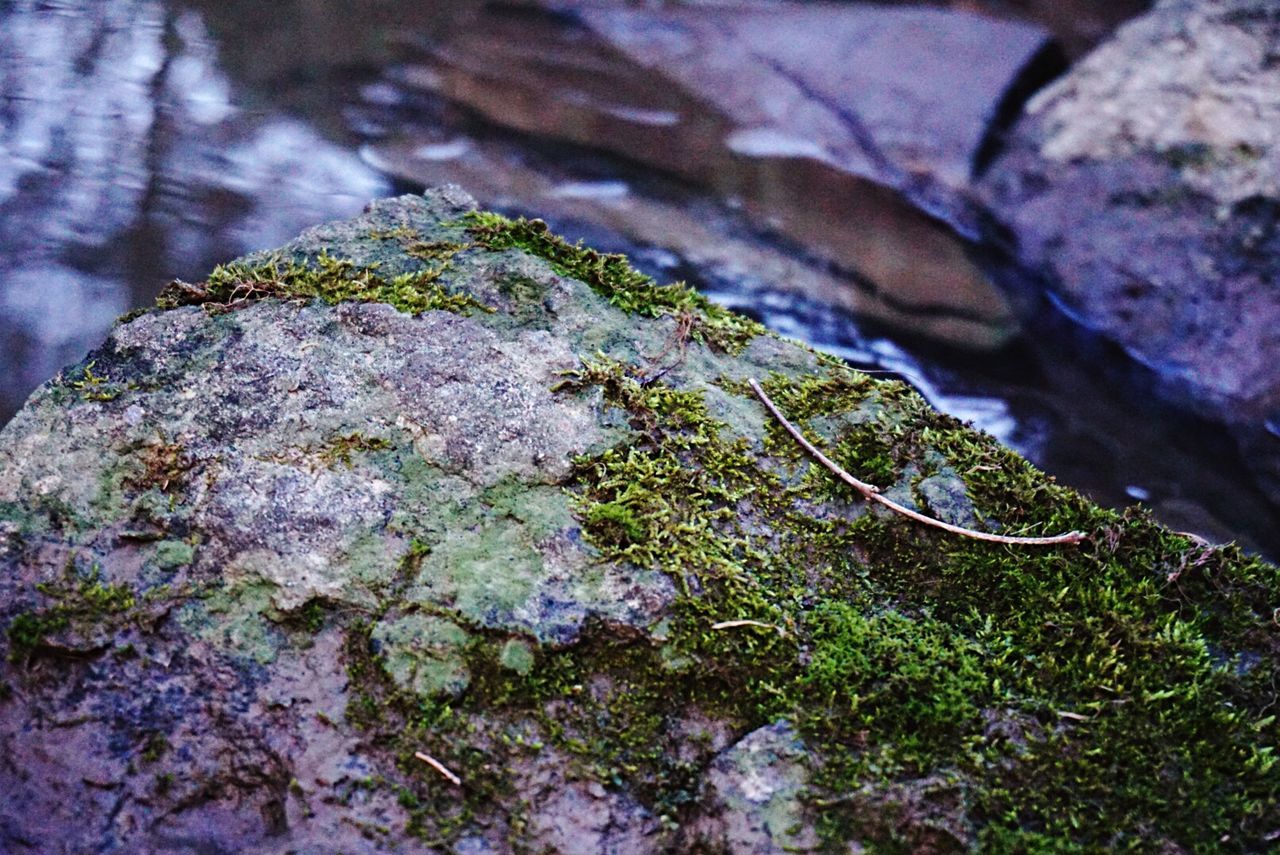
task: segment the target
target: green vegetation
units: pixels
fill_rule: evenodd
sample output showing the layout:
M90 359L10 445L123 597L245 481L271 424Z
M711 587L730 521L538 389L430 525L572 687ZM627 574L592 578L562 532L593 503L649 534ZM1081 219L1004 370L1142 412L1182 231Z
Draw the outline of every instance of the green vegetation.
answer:
M81 399L86 401L103 402L115 400L125 391L129 390L133 386L113 381L110 377L95 373L94 368L97 361L91 360L63 380L69 387L77 392Z
M473 310L492 311L467 295L448 292L436 281L447 266L452 251L432 256L440 265L388 278L381 277L374 266L359 267L349 260L335 258L323 253L308 263L287 259L277 259L251 266L233 263L215 268L206 281L198 285L174 282L157 299L157 308L170 309L185 305L203 305L230 309L267 297L286 299L319 299L331 304L347 301L388 303L404 313L418 314L432 309L466 314Z
M1088 504L991 440L932 410L909 390L834 367L815 379L770 378L766 388L794 419L817 421L850 414L830 432L832 454L856 472L867 458L881 476L931 458L963 474L979 517L1034 534L1078 528L1095 534L1087 547L1017 551L930 532L872 511L837 519L812 516L814 497L855 500L841 484L796 455L800 479L761 469L688 392L641 387L618 366L592 366L577 379L600 384L609 400L626 409L646 439L625 449L613 449L580 467L584 521L600 503L621 503L650 525L644 536L622 544L610 530L584 526L606 557L679 572L696 595L681 603L675 644L704 670L719 662L733 663L731 698L752 699L761 724L781 717L795 722L824 760L814 782L834 796L943 773L962 776L981 842L997 848L1037 848L1043 845L1149 847L1149 822L1183 843L1210 845L1229 832L1256 841L1273 826L1280 776L1272 759L1275 663L1274 636L1268 604L1278 581L1276 569L1230 551L1202 552L1138 514L1120 516ZM821 819L830 840L868 833L865 815L832 808ZM706 631L713 621L752 619L786 629L786 635ZM770 448L785 458L788 440L771 425ZM915 845L884 830L886 844ZM1193 580L1184 570L1195 553Z
M487 212L468 214L468 233L481 245L490 250L520 249L547 260L558 273L581 280L607 299L611 304L628 313L650 318L671 315L689 318L689 338L729 353L738 353L750 340L765 331L758 323L718 306L682 283L659 286L649 277L632 269L624 255L606 254L567 241L551 232L543 220L511 219Z
M49 636L69 632L92 632L101 626L128 614L136 605L135 595L128 586L104 584L96 565L88 574L78 575L73 561L68 563L64 579L57 583L40 583L36 589L50 602L46 607L18 614L10 623L7 633L10 644L9 657L12 661L20 660L45 644Z
M1080 528L1093 536L1081 547L1013 549L942 534L866 507L772 426L765 443L775 463L763 466L750 437L736 437L708 415L701 393L641 382L627 366L601 360L566 377L564 395L596 388L631 421L637 439L578 462L572 491L585 534L604 560L663 570L681 587L664 646L598 632L570 651L541 650L525 675L502 666L502 644L479 633L466 652L471 684L462 697L425 699L395 688L359 633L349 649L356 700L351 720L384 735L404 758L412 745L428 745L469 783L465 796L443 798L430 770L405 760L406 786L416 794L415 828L437 834L460 827L504 786L500 771L523 752L553 750L569 758L582 777L629 789L668 823L678 823L708 756L691 761L672 736L676 715L698 710L742 732L779 720L791 720L815 755L808 808L833 852L851 837L890 851L978 846L990 851L1152 849L1169 840L1193 848L1260 847L1279 819L1280 767L1274 759L1277 664L1271 601L1280 582L1275 569L1230 550L1201 550L1140 514L1101 511L987 438L931 410L910 391L830 364L819 377L770 377L765 388L788 414L853 470L908 482L941 467L963 474L977 516L994 527L1032 534ZM912 814L933 809L974 824L972 840ZM765 624L712 629L735 619Z

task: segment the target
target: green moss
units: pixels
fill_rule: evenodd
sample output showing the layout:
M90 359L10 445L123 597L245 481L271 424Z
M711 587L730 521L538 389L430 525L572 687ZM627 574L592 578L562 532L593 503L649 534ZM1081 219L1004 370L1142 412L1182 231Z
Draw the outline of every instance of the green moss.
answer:
M67 618L59 613L41 614L25 612L17 615L10 624L8 631L10 646L10 659L20 658L43 643L46 636L66 628L68 624Z
M277 259L253 266L233 264L216 267L205 282L197 285L179 282L172 283L157 299L157 308L168 309L186 305L204 305L226 309L238 307L258 299L270 297L285 299L319 299L331 304L347 301L388 303L404 313L415 314L437 309L466 315L474 310L493 311L467 295L448 292L436 281L444 269L444 264L384 279L373 266L359 267L349 260L337 259L323 253L308 263L287 259Z
M586 511L584 517L585 526L592 533L596 543L606 543L619 547L624 547L641 541L647 532L634 511L626 505L618 502L592 504Z
M795 687L805 717L828 726L842 719L851 719L856 727L876 731L894 744L895 750L905 755L940 751L973 735L981 718L979 714L993 699L982 667L980 646L927 616L909 617L895 610L874 611L848 602L828 601L817 605L807 623L813 646L807 666L797 676Z
M85 401L106 402L114 400L126 391L135 388L133 384L118 382L105 375L99 375L93 371L97 360L90 360L81 367L74 369L63 378L63 383Z
M1191 847L1215 847L1226 833L1241 846L1257 846L1277 821L1274 698L1275 671L1269 598L1279 582L1276 569L1227 551L1187 553L1191 544L1140 515L1099 510L986 437L934 412L901 385L878 383L834 367L815 379L770 378L767 387L786 412L854 469L875 460L888 481L919 461L962 477L969 503L995 528L1031 533L1084 529L1094 540L1082 547L1016 550L946 535L862 507L856 496L797 452L789 438L769 431L770 466L707 415L698 394L638 382L624 366L598 362L568 377L564 392L598 386L611 404L625 410L640 439L577 463L577 510L586 535L606 559L666 570L683 584L669 641L676 654L626 673L657 688L680 680L680 696L750 726L790 719L820 759L813 783L821 830L831 844L853 836L891 848L912 846L890 820L876 821L857 799L888 799L902 781L941 775L963 782L978 840L990 848L1150 848L1169 838ZM784 631L710 631L714 622L758 620ZM583 662L560 686L589 683L599 668ZM629 727L652 731L641 715ZM530 678L557 664L552 656Z
M631 268L625 256L600 253L552 234L543 220L511 220L485 211L467 215L468 233L482 246L490 250L520 249L547 260L558 273L584 281L622 311L650 318L671 315L688 318L688 337L730 353L738 353L756 336L764 332L764 328L756 322L718 306L682 283L659 286L649 277Z
M85 575L78 574L73 561L68 563L63 579L55 583L41 583L35 587L46 601L45 606L16 615L6 630L10 645L9 656L11 660L17 660L46 645L51 636L62 634L95 635L124 618L133 610L137 602L134 592L128 586L104 584L96 565Z

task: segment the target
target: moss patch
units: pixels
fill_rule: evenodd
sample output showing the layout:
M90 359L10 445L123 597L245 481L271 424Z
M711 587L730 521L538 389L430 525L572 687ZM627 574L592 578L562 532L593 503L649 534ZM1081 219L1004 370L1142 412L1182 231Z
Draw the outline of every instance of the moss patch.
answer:
M843 485L788 450L789 439L771 434L768 446L800 471L765 467L704 413L691 393L642 387L619 369L596 366L580 374L628 412L647 439L589 461L580 468L584 521L615 504L635 509L649 529L620 543L614 528L584 526L607 556L680 572L695 595L682 603L673 642L704 668L731 661L735 695L752 700L762 722L791 719L822 758L815 783L835 795L941 773L962 775L981 842L995 846L1153 846L1164 836L1188 845L1213 845L1225 833L1258 841L1277 820L1274 704L1275 638L1268 605L1278 580L1276 569L1227 550L1203 554L1212 581L1181 585L1190 543L1137 514L1119 515L1095 508L990 439L931 409L907 390L834 367L817 379L772 378L767 385L791 416L825 432L837 459L890 480L909 461L930 461L963 475L973 507L996 528L1042 533L1078 528L1095 536L1086 548L1012 550L931 532L877 512L845 517L821 510L814 500L854 500ZM829 839L894 833L871 828L857 811L830 809L821 819ZM711 622L750 618L785 629L786 637L750 629L709 633Z
M641 381L624 365L600 361L567 377L562 394L601 389L609 405L625 412L638 439L578 462L573 495L585 535L605 559L666 572L683 587L661 646L597 633L573 651L541 650L527 673L506 666L497 641L471 649L469 691L405 725L422 701L364 682L364 702L387 734L421 726L442 747L459 728L486 751L487 764L469 763L465 751L447 758L497 788L491 769L522 737L574 757L579 773L609 785L624 783L661 817L678 824L698 779L687 749L672 737L688 710L702 710L742 733L782 719L791 722L814 756L806 810L833 851L850 838L892 849L978 846L996 851L1184 846L1261 848L1279 820L1280 771L1274 759L1276 639L1270 603L1280 582L1275 569L1228 549L1202 553L1141 514L1102 511L1044 476L996 443L929 409L905 389L832 366L816 379L770 378L767 389L791 416L848 462L891 460L882 475L906 477L902 461L931 459L968 490L965 498L992 527L1040 533L1079 527L1093 536L1083 547L1013 549L940 534L865 508L841 486L771 432L768 458L707 414L702 394ZM942 812L946 835L921 819ZM765 623L713 630L714 623L737 620Z
M688 337L730 353L739 353L753 337L765 331L760 324L716 305L681 282L660 287L649 277L633 269L624 255L603 253L567 241L551 232L544 221L521 219L511 220L486 211L467 215L468 232L477 243L491 250L519 249L547 260L558 273L584 281L615 306L628 313L650 318L671 314L688 319Z
M63 377L63 383L85 401L106 402L114 400L126 391L134 388L132 384L119 382L104 374L95 373L96 360L90 360Z
M40 649L51 645L61 649L80 649L97 646L100 640L108 638L136 606L137 600L133 590L127 586L107 584L102 579L96 566L83 575L77 571L73 561L67 564L64 578L56 582L42 583L35 587L46 603L42 607L20 613L11 621L7 630L10 660L19 660Z
M331 304L347 301L388 303L404 313L416 314L436 309L468 315L473 310L492 311L467 295L447 292L437 281L453 252L432 257L435 262L424 269L383 278L374 266L358 266L349 260L334 258L323 252L308 263L281 258L250 266L236 263L216 267L206 281L196 285L180 282L172 283L157 299L157 308L168 309L186 305L203 305L226 309L267 297L286 299L319 299Z

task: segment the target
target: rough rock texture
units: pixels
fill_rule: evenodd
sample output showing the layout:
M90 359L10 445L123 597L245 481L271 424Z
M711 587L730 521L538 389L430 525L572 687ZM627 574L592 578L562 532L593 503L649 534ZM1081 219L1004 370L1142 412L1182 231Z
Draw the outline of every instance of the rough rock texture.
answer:
M896 384L874 381L708 304L680 286L659 288L614 258L562 243L538 224L475 213L459 190L377 202L364 218L314 229L287 246L169 288L156 308L118 325L101 349L39 390L0 436L0 846L5 852L783 852L875 848L1022 851L1055 847L1261 850L1278 837L1276 568L1166 532L1140 515L1101 511ZM953 537L866 507L796 448L746 388L758 376L782 408L850 470L925 511L981 529L1040 534L1078 528L1090 536L1081 546L1017 548Z
M993 205L1013 230L1025 261L1053 276L1062 305L1080 320L1120 343L1137 359L1153 368L1173 398L1192 403L1201 413L1239 425L1280 425L1280 336L1280 139L1280 9L1265 0L1165 0L1149 13L1123 26L1114 37L1032 101L1015 143L988 178Z

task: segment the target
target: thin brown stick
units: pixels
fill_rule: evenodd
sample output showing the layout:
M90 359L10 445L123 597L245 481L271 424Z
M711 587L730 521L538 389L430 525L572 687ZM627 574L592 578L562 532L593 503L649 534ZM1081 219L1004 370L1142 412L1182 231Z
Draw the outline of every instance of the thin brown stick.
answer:
M456 786L461 786L462 782L460 778L437 760L429 755L422 752L415 752L415 758L429 765Z
M744 620L734 620L719 622L710 627L714 630L719 630L747 626L775 630L781 634L786 634L782 628L775 625L759 621L743 619Z
M859 492L865 499L878 503L899 514L921 523L969 538L991 542L1016 545L1049 545L1078 543L1086 539L1086 535L1078 531L1047 537L1021 537L992 534L958 526L927 516L884 497L876 486L862 481L851 475L808 441L798 429L785 418L756 380L752 378L747 382L772 415L805 450L839 478Z

